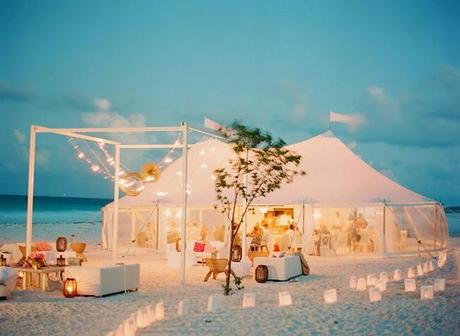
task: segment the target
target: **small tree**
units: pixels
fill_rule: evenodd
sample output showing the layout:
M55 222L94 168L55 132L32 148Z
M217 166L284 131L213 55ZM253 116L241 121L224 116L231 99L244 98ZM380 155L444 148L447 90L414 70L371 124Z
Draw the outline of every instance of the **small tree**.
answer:
M215 188L217 195L218 205L231 223L230 234L229 260L227 278L224 288L225 296L230 294L230 276L234 241L247 212L253 201L259 197L263 197L280 188L283 183L291 183L295 175L304 173L296 170L301 160L301 156L285 148L285 142L280 139L274 140L270 134L262 131L258 128L250 128L238 122L234 122L229 129L221 129L220 131L227 139L232 146L235 156L228 163L226 168L215 169ZM242 207L240 213L236 211L238 207Z

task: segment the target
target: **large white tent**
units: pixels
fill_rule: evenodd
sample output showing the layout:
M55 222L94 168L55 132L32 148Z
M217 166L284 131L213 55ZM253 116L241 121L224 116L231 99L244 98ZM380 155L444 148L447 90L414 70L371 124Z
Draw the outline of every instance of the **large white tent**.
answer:
M279 190L254 202L254 206L248 217L249 226L262 221L267 212L288 209L303 235L302 248L308 254L314 249L315 240L314 233L329 235L328 245L321 254L345 254L357 252L356 247L351 251L346 237L349 233L349 220L363 217L367 224L367 233L363 232L358 251L379 254L438 249L446 246L448 237L445 214L442 206L398 184L366 163L330 131L288 147L302 156L300 168L306 172L306 176L297 176L292 184L286 184ZM151 246L162 250L167 242L167 233L174 224L173 218L180 218L179 207L181 199L181 164L179 159L166 169L157 183L148 187L138 196L125 196L119 200L120 214L119 237L126 237L125 242L136 239L136 233L149 227ZM209 226L226 224L224 216L213 207L216 203L214 187L213 170L224 167L233 154L229 144L213 139L192 145L189 151L188 180L188 204L187 223L197 222ZM103 209L103 241L105 246L110 246L112 210L110 204Z

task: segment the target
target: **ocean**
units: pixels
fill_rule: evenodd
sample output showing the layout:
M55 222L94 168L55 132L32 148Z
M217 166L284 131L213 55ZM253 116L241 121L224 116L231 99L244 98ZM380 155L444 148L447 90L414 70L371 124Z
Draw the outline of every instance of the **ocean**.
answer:
M113 201L109 199L75 198L67 197L48 197L38 196L34 198L34 217L33 240L50 240L49 237L54 238L62 235L91 243L98 243L100 240L100 208ZM10 242L15 242L19 240L25 240L25 229L27 196L0 195L0 244ZM458 208L451 208L454 212L450 212L447 208L447 215L449 226L449 234L452 236L460 236L460 209Z

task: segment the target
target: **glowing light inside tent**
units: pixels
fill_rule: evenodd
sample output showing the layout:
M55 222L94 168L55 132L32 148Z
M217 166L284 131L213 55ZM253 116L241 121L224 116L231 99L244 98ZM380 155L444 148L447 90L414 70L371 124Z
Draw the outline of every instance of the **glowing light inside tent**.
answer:
M265 207L260 207L259 209L260 213L264 214L267 213L268 209Z
M157 192L157 196L162 197L166 196L167 194L168 196L168 192Z
M164 162L167 163L171 163L173 161L172 158L171 159L168 155L166 158L165 156Z
M202 150L198 153L201 155L205 155L206 154L205 150Z
M207 164L205 163L201 163L201 168L207 168Z
M216 176L212 174L210 177L211 177L211 179L215 180L218 178Z
M182 172L181 171L177 171L176 173L178 176L182 176Z
M215 151L217 149L215 147L211 147L211 151Z
M165 215L166 217L170 217L172 214L171 210L168 208L166 208L165 211Z
M316 219L320 219L322 216L320 212L319 211L315 211L313 214L313 217Z

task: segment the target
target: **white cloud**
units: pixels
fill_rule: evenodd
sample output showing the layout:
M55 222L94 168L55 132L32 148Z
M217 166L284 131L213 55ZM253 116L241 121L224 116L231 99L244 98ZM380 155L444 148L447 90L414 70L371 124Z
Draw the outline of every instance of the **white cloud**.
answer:
M380 87L376 86L369 86L368 88L368 92L371 97L378 99L384 99L386 96L384 89Z
M23 132L18 129L14 129L13 132L14 135L19 144L25 144L26 140L26 136Z
M102 111L106 111L110 110L112 104L111 103L108 99L100 98L98 98L94 100L94 104L98 109Z

